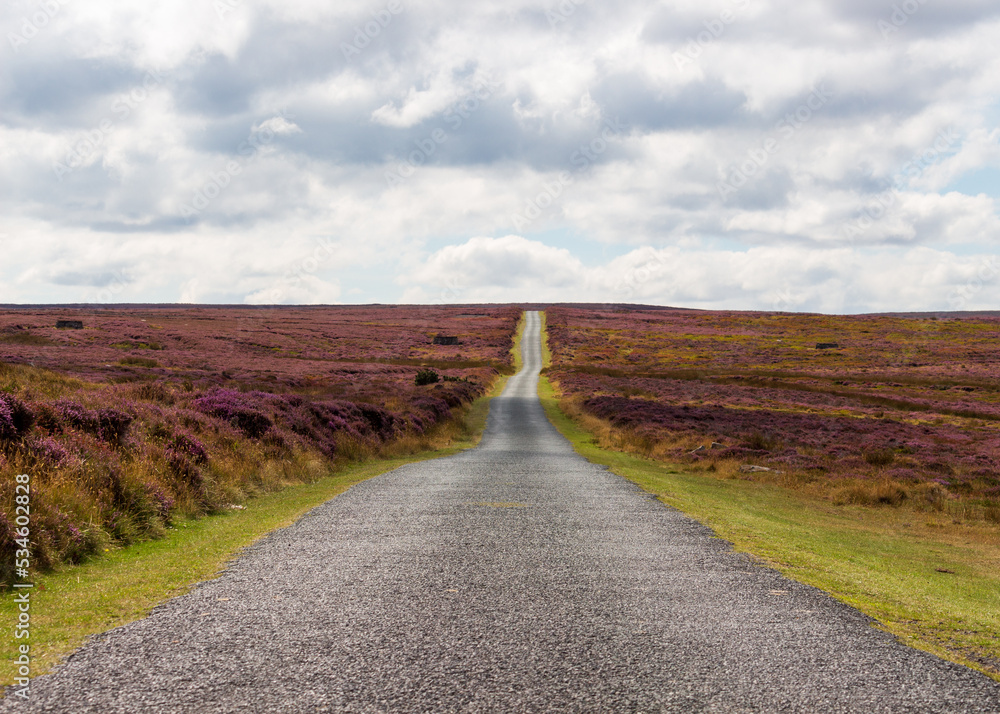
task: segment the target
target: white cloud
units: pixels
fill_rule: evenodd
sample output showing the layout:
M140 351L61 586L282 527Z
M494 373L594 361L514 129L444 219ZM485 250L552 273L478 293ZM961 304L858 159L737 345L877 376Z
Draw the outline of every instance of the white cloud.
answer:
M302 129L293 122L282 116L277 116L269 119L254 126L253 133L257 133L272 132L277 135L284 136L295 134L302 133Z
M341 301L341 290L338 284L327 282L313 275L306 275L286 284L280 283L272 287L265 288L252 292L243 301L248 304L298 304L302 305L335 304Z
M499 238L472 238L464 244L449 246L433 254L427 262L404 279L404 283L418 283L423 291L433 293L435 289L477 295L489 294L549 293L570 289L582 292L585 287L580 281L586 276L582 264L566 249L556 248L518 236L511 235Z
M816 250L782 247L761 247L744 251L674 248L633 250L602 265L586 266L568 252L517 236L493 239L478 238L434 252L405 280L407 301L441 303L535 301L617 303L634 302L715 309L738 309L750 305L766 310L837 312L866 312L875 304L881 310L903 311L910 310L992 309L1000 297L1000 257L989 254L961 256L927 248L857 252L846 248ZM533 277L540 274L550 276L543 282Z

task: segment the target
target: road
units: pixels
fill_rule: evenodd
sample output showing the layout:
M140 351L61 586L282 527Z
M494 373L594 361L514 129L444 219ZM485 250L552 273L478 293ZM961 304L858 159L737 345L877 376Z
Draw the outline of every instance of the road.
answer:
M582 460L548 422L535 393L541 360L538 315L530 312L524 342L525 366L494 402L481 446L449 458L413 464L362 483L250 548L219 577L157 608L149 617L94 638L54 673L34 680L30 705L6 700L1 711L90 712L518 712L563 711L626 712L1000 712L1000 685L968 669L903 646L875 628L867 617L815 590L754 564L708 530L606 470Z

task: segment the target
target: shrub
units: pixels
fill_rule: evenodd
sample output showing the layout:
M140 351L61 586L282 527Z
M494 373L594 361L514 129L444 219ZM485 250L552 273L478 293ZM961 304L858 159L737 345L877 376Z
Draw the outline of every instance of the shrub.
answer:
M451 408L458 407L467 401L471 401L475 398L476 392L475 386L470 383L460 383L449 385L448 389L442 384L434 386L434 395L442 400Z
M743 446L748 449L756 451L760 451L769 452L776 449L779 445L777 439L770 435L765 435L758 431L753 431L745 440Z
M134 420L133 416L113 408L100 408L96 413L98 428L98 437L104 441L114 444L121 444L127 435L129 428Z
M209 459L208 454L204 446L196 439L189 435L183 433L175 435L169 448L175 452L181 454L190 459L197 464L203 464L207 463Z
M78 403L67 400L60 400L55 404L55 408L61 418L62 421L82 431L96 435L99 429L99 424L95 413Z
M386 440L392 437L395 432L396 417L393 413L384 408L368 404L359 404L358 408L371 431L380 438Z
M43 557L50 568L59 562L80 563L89 556L100 551L109 541L108 535L99 527L92 525L82 525L74 515L62 511L57 507L40 504L36 514L33 510L33 518L39 533L37 543L40 553L39 562Z
M131 388L131 395L138 399L146 401L156 402L168 405L173 405L175 401L174 395L166 386L158 382L147 382L135 386Z
M57 467L62 465L70 460L70 453L58 442L50 437L38 440L31 444L31 451L35 457L50 467Z
M441 379L439 375L434 369L422 369L417 372L414 382L417 386L421 386L436 383Z
M312 404L311 411L329 432L346 432L346 435L358 439L374 437L385 441L395 435L400 418L392 412L382 407L370 404L338 400Z
M195 408L202 412L223 420L244 433L248 437L258 439L263 436L272 425L271 419L257 408L251 401L252 397L235 390L219 389L199 397L194 402ZM250 393L256 396L260 393Z
M203 487L204 480L200 470L193 462L190 458L183 453L168 448L165 453L166 460L172 474L177 477L184 483L198 491Z
M840 504L844 503L865 506L898 506L908 499L909 495L907 491L899 485L888 481L872 482L859 481L839 489L834 495L834 502Z
M40 404L36 410L36 424L51 434L63 434L63 428L60 414L51 405L45 404Z
M34 415L31 410L13 395L0 392L0 441L18 439L27 435L34 423Z
M114 408L104 407L95 411L87 408L75 402L61 399L55 406L63 421L80 430L90 434L110 444L119 445L123 442L134 419L132 415Z
M145 488L147 495L157 514L165 524L169 524L172 510L175 502L173 498L168 495L158 486L154 484L146 484Z
M268 451L272 455L278 455L288 450L289 446L283 435L275 429L271 427L262 437L261 442L265 447L269 447Z
M451 409L449 405L445 400L431 396L416 398L411 405L416 409L431 417L431 422L437 422L451 417Z
M869 465L876 466L886 466L892 463L895 458L895 453L889 449L871 449L863 452L863 458Z

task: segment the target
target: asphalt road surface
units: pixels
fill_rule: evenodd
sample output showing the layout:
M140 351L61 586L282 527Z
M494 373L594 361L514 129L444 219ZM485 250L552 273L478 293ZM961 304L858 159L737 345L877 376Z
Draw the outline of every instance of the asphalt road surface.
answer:
M482 445L458 456L410 465L365 482L249 549L220 576L157 608L149 617L96 637L52 674L34 680L29 704L6 699L1 711L92 712L516 712L557 711L634 712L1000 712L1000 685L977 673L899 644L864 616L817 591L753 564L703 527L578 455L547 421L535 393L540 360L538 314L530 313L525 338L525 367L494 402Z

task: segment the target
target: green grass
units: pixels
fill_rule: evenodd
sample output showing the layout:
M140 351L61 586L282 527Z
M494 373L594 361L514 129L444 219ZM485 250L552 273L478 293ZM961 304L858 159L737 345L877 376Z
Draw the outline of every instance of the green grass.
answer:
M510 352L512 356L514 372L519 372L523 366L523 359L521 351L521 344L524 332L526 328L526 314L522 313L521 317L517 325L512 345Z
M685 474L677 467L599 448L594 438L560 410L557 394L544 376L538 389L549 418L584 458L605 466L709 527L736 547L796 580L819 588L876 619L881 626L907 644L979 670L1000 681L1000 533L995 527L967 524L948 526L920 521L920 513L893 509L840 506L781 487L741 480L728 480Z
M541 312L540 316L541 322L541 338L542 368L548 368L551 364L552 355L548 344L547 323L547 315L545 312Z
M245 510L177 522L164 538L114 550L90 562L35 576L31 600L31 637L32 677L43 673L84 643L87 637L146 616L154 606L188 591L197 583L217 576L243 549L274 530L290 525L311 509L346 491L350 486L411 462L447 456L478 445L488 416L490 400L501 392L509 377L498 377L489 394L474 401L463 413L460 432L447 447L408 456L357 463L311 483L293 486L249 500ZM11 592L0 594L0 684L10 685L16 676L13 662L17 646L27 641L14 639L13 632L18 615ZM513 348L519 356L523 320Z

